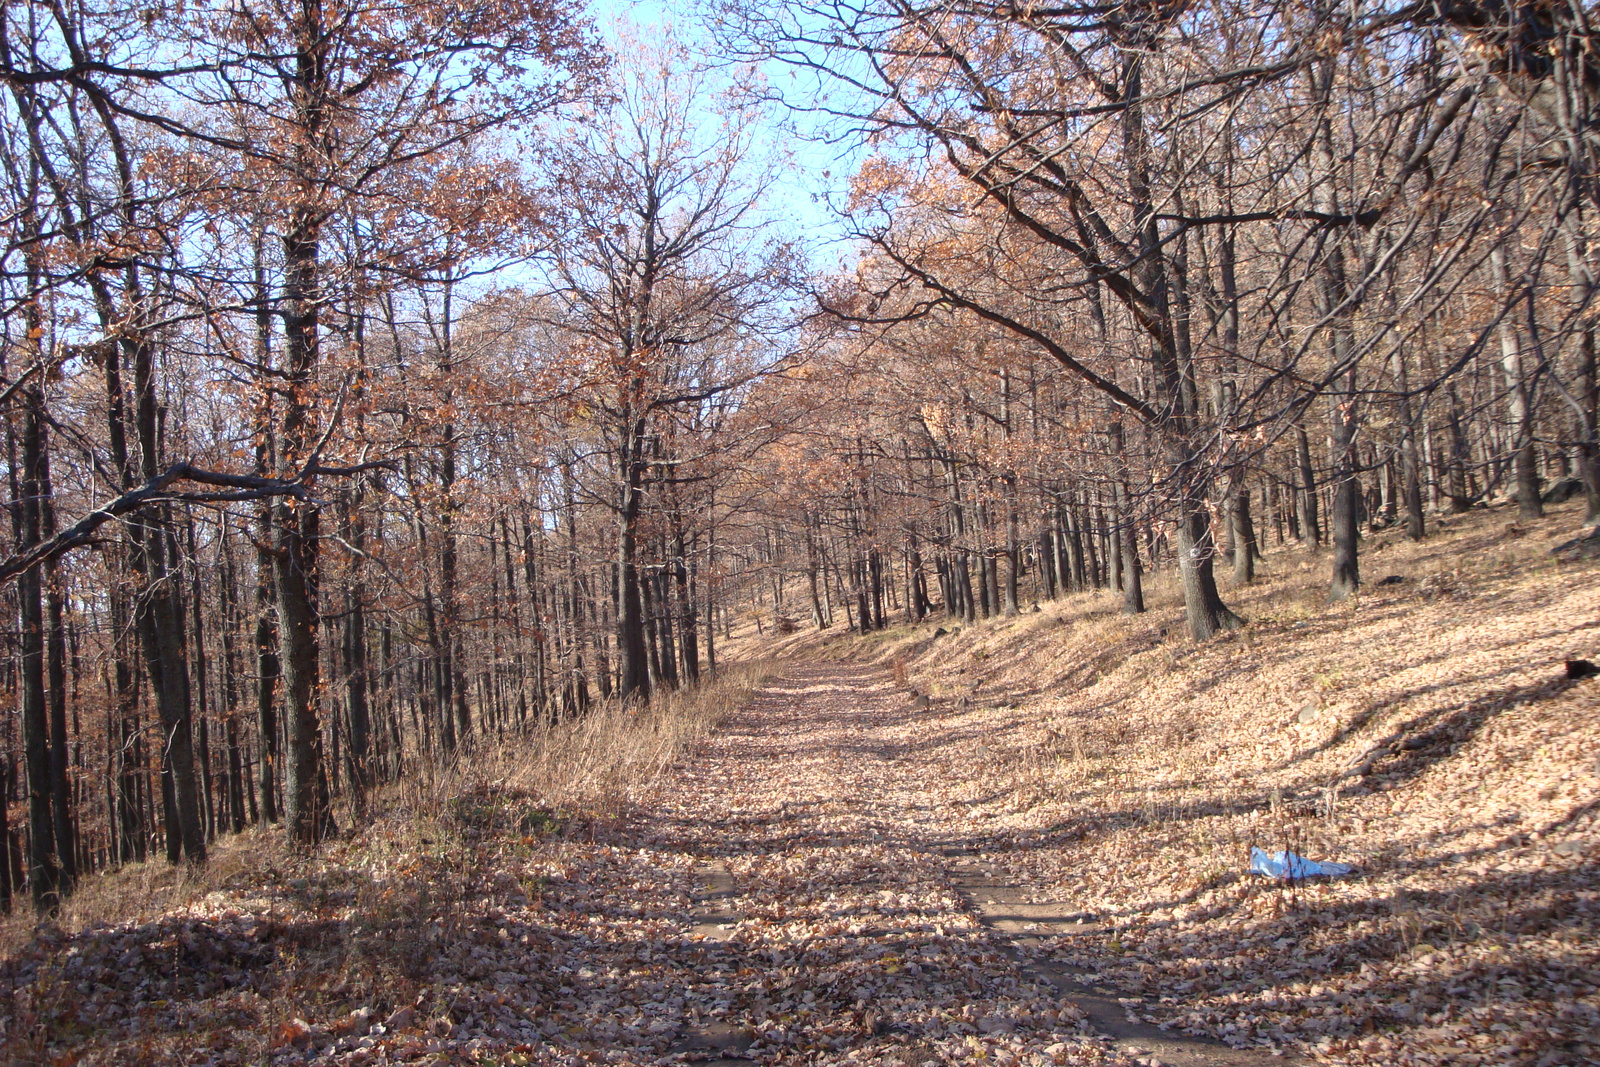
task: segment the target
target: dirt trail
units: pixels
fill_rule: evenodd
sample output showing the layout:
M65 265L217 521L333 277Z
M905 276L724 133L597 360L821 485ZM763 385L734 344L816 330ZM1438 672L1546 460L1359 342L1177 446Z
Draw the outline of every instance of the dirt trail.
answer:
M672 1052L686 1059L729 1063L806 1053L804 1061L920 1065L948 1063L1129 1063L1233 1067L1287 1062L1265 1050L1240 1050L1159 1029L1134 1017L1137 1002L1048 960L1045 941L1098 929L1071 901L1005 882L989 862L994 846L960 797L969 794L961 762L948 747L967 738L938 705L919 711L879 668L829 664L796 667L761 691L668 784L641 828L657 846L692 856L696 878L692 936L704 953Z

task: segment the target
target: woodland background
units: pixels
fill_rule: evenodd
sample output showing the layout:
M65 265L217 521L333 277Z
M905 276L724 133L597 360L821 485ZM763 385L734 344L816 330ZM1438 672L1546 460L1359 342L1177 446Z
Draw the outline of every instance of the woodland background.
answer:
M1591 7L1559 2L942 4L764 2L708 7L688 46L655 31L619 31L608 45L585 15L530 0L389 4L336 0L120 5L43 0L1 11L0 399L5 411L4 720L0 889L48 910L92 872L154 855L200 863L217 836L276 821L302 846L363 820L374 788L479 754L504 735L697 684L735 623L874 630L897 618L1005 616L1067 593L1110 587L1138 614L1146 573L1176 568L1193 639L1240 626L1225 591L1250 583L1264 542L1322 550L1335 600L1359 591L1361 537L1388 526L1423 540L1436 516L1510 496L1524 519L1577 495L1600 517L1600 384L1595 345L1596 105L1600 90ZM784 202L783 168L839 160L818 205Z

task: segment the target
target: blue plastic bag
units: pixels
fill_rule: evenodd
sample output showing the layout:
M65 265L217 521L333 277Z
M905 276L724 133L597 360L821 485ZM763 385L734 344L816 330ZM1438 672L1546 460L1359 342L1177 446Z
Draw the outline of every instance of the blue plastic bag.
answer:
M1339 877L1350 874L1354 870L1353 866L1332 862L1319 862L1307 859L1291 852L1279 851L1270 854L1258 847L1251 847L1250 872L1281 880L1295 880L1313 877Z

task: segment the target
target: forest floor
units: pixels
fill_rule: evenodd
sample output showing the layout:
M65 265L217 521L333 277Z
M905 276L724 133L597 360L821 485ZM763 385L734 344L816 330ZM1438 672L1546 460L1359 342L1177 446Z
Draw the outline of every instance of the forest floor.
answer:
M930 781L964 780L948 797L972 828L992 878L1071 905L1092 928L1048 942L1049 959L1091 972L1144 1022L1334 1063L1600 1064L1600 679L1568 680L1566 659L1600 659L1600 566L1556 561L1549 549L1574 535L1581 505L1566 504L1538 523L1514 523L1514 510L1496 509L1448 518L1420 545L1390 531L1363 543L1364 593L1344 605L1325 600L1326 558L1291 547L1269 553L1261 579L1223 593L1250 625L1199 647L1184 637L1180 600L1170 581L1152 582L1149 615L1125 618L1109 593L1075 596L967 627L940 622L861 636L803 634L763 643L766 649L884 664L930 700L923 716L940 740L919 755L917 774ZM1353 877L1286 886L1247 874L1251 846L1355 865Z
M287 854L272 831L220 841L209 871L177 880L153 863L106 878L54 923L0 930L0 1063L441 1063L1128 1064L1233 1067L1279 1062L1572 1065L1600 1063L1600 679L1565 680L1564 659L1600 657L1600 565L1553 563L1547 552L1573 522L1566 510L1530 529L1497 512L1462 517L1421 546L1381 535L1365 545L1369 592L1342 606L1321 599L1322 562L1292 549L1270 553L1262 580L1226 595L1252 622L1244 632L1196 647L1183 636L1174 590L1153 582L1149 615L1124 619L1109 594L1078 596L941 635L935 622L868 635L747 636L741 650L794 657L751 674L711 717L610 770L606 796L551 793L549 776L580 763L576 740L542 762L514 751L419 795L389 797L364 828L305 857ZM1352 877L1288 885L1246 874L1251 845L1355 864ZM663 719L615 722L583 743L612 748L669 732Z

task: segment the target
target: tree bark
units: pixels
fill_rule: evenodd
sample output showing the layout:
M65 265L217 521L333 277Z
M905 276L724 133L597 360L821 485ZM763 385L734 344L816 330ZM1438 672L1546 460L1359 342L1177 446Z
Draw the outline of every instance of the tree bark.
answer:
M1233 475L1232 508L1231 522L1234 546L1233 575L1235 581L1240 584L1247 584L1253 581L1255 574L1255 562L1259 553L1256 534L1251 509L1251 489L1241 470Z
M1528 383L1524 371L1521 344L1510 305L1520 303L1520 298L1511 291L1503 245L1496 243L1489 253L1496 289L1507 308L1497 327L1501 352L1501 366L1504 375L1510 428L1513 438L1515 490L1519 518L1525 520L1539 519L1543 514L1539 473L1537 464L1533 406L1530 402Z
M1313 552L1319 551L1321 543L1318 488L1311 460L1309 438L1303 426L1296 426L1296 447L1298 482L1295 500L1297 521L1303 543Z
M322 740L316 697L319 684L318 617L316 603L320 514L316 503L284 500L273 506L273 575L278 614L279 664L284 691L288 754L284 765L285 819L290 840L300 847L315 846L332 828L331 812L322 789ZM320 217L314 204L296 206L293 223L283 242L286 264L283 303L286 385L280 435L283 465L290 471L310 460L317 429L311 403L319 346ZM298 59L302 78L320 77L308 70L320 64L317 56L305 53Z
M621 671L619 696L623 701L648 702L650 695L649 665L637 560L636 530L640 499L638 474L631 459L624 456L624 498L619 512L617 553L619 598L618 629L618 647Z
M28 881L36 909L41 914L51 913L61 902L60 869L55 848L50 766L48 710L45 687L45 649L42 577L37 567L25 571L18 582L19 628L19 696L24 756L27 773L29 842ZM44 403L41 391L29 388L22 423L21 481L13 480L15 541L23 547L42 543L38 477L44 449ZM19 469L13 453L12 471Z
M1179 561L1188 627L1194 641L1209 640L1220 628L1236 629L1243 621L1222 602L1214 577L1214 548L1210 527L1206 477L1190 439L1198 406L1192 367L1187 360L1187 329L1180 339L1171 306L1169 270L1150 184L1149 146L1142 100L1143 28L1132 28L1122 53L1123 149L1140 256L1132 272L1145 301L1158 376L1170 413L1159 428L1165 437L1173 474L1179 545Z

